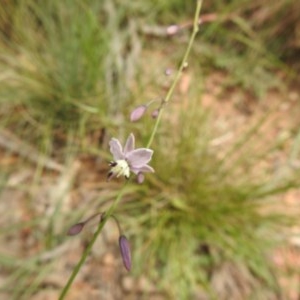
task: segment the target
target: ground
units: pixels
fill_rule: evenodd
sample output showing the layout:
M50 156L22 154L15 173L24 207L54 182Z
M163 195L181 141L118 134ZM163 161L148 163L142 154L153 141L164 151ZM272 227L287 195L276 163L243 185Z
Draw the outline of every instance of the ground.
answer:
M52 212L58 204L63 212L68 212L81 205L89 206L107 183L105 179L107 167L103 160L93 156L78 156L66 167L48 158L43 162L44 170L39 169L38 154L34 148L18 138L17 134L4 129L0 134L1 149L0 164L6 175L6 184L2 189L0 206L2 231L0 247L2 258L7 265L0 273L0 282L15 288L10 292L0 292L1 299L13 299L12 294L18 294L18 286L14 287L14 278L22 278L22 271L11 273L18 263L28 259L28 269L31 256L36 256L41 250L47 248L41 242L47 243L50 250L38 255L38 265L47 265L50 272L33 282L40 287L31 300L49 300L56 299L75 265L78 261L86 244L90 238L94 227L90 225L81 236L70 237L67 242L55 247L51 247L51 236L47 239L41 239L50 229L59 236L63 236L67 230L64 219ZM287 91L272 89L260 100L238 89L225 92L218 88L226 75L215 71L205 81L202 105L211 111L216 138L211 141L211 146L219 149L222 156L222 149L227 149L242 131L246 129L270 109L272 114L260 133L263 143L276 139L281 139L282 147L271 154L267 165L274 164L274 174L280 176L283 169L278 167L285 163L291 150L291 138L299 123L300 97L299 90L291 88ZM91 254L75 281L66 299L70 300L91 299L151 299L155 300L167 299L148 278L142 276L136 277L134 270L129 274L123 267L118 248L118 232L114 222L109 222L94 246ZM277 271L280 284L287 299L295 300L300 298L300 278L297 270L300 265L300 228L296 226L287 235L288 245L274 251L271 255L274 263L280 271ZM278 209L293 214L300 212L299 190L292 190L278 198ZM189 89L191 73L185 72L178 87L183 98ZM46 217L54 215L51 229ZM29 222L38 216L38 225L33 225ZM205 299L201 291L194 299ZM299 167L299 161L293 160L294 167ZM14 260L13 268L9 268L10 260ZM22 227L16 225L23 220ZM23 281L19 285L27 286ZM224 266L226 271L231 266ZM82 216L77 216L80 222ZM28 276L26 280L32 280Z

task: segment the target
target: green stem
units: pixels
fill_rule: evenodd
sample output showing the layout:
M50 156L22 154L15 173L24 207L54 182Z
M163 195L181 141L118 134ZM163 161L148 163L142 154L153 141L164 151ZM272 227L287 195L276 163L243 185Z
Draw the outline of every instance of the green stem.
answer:
M75 267L67 283L64 287L60 295L59 300L63 300L64 299L74 280L85 261L87 257L90 253L93 246L98 236L101 232L106 222L110 217L111 216L122 197L126 186L127 186L128 181L127 181L116 198L111 206L105 214L104 218L101 221L95 233L94 233L93 237L86 248L80 260Z
M193 31L189 40L189 42L182 60L178 70L171 86L168 91L166 96L160 109L150 137L148 142L146 148L150 147L153 141L154 137L157 132L161 119L163 110L165 106L170 100L178 83L180 78L181 78L183 71L186 67L188 58L193 44L196 36L199 30L199 20L202 3L202 0L198 0L193 24Z
M187 61L193 44L197 33L199 29L199 18L202 4L202 0L198 0L194 20L193 31L189 40L188 45L174 80L163 102L162 106L160 110L146 148L149 148L153 141L154 137L157 132L158 127L162 116L162 112L165 106L170 100L178 83L183 71L186 67ZM106 222L111 216L122 197L126 186L128 182L128 180L109 209L105 214L105 217L101 221L92 239L86 248L80 260L73 270L73 271L67 283L63 289L60 295L59 300L63 300L64 299L74 280L85 261L91 250L98 236L101 232Z

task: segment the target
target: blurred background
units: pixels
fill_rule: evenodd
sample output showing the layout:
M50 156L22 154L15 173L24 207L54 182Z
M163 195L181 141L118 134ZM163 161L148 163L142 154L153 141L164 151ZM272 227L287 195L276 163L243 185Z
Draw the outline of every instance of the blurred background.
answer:
M300 102L299 70L300 66L300 2L288 0L231 0L203 0L200 28L189 59L189 63L164 114L152 147L154 151L152 165L157 173L147 175L144 184L129 183L115 215L131 244L133 262L130 274L123 267L118 247L118 228L113 220L108 222L66 298L70 300L89 299L300 299L300 230L298 216L300 212L300 132L299 128ZM186 48L191 33L196 3L192 1L145 0L141 2L113 0L1 0L0 15L0 175L0 299L52 300L57 298L98 224L89 224L79 236L69 237L65 234L70 226L108 208L125 182L121 179L105 182L111 158L108 146L109 139L114 136L124 142L131 131L135 134L138 148L146 145L154 125L151 115L166 95ZM138 123L130 123L129 114L136 106L153 101L146 115Z

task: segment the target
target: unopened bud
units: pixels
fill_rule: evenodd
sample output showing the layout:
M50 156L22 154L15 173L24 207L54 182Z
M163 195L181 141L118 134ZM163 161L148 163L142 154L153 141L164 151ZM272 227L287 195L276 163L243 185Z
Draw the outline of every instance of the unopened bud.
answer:
M155 119L157 118L159 113L159 109L155 109L151 114L152 118Z
M188 63L186 60L183 65L183 71L187 69L188 67Z
M67 234L70 236L76 235L80 233L82 230L85 224L85 222L80 222L82 223L78 223L74 225L68 230Z
M171 68L167 68L165 71L165 75L168 76L170 76L173 72Z
M167 28L167 33L168 35L172 35L176 34L179 30L179 26L177 25L172 25Z
M145 105L141 105L137 107L131 112L130 116L130 120L131 122L135 122L139 120L145 113L147 109L147 106Z
M137 175L137 183L141 184L142 183L144 182L145 177L143 173L141 172L140 171Z
M122 257L123 263L127 271L130 271L131 267L131 254L130 247L129 243L127 239L124 235L121 235L119 238L119 244L120 252Z

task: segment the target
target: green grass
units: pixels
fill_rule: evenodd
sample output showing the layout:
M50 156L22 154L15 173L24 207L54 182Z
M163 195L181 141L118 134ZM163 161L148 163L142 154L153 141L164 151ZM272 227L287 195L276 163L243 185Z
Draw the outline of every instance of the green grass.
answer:
M295 53L293 29L297 22L297 4L287 0L278 1L276 7L269 1L237 1L204 1L204 13L216 13L220 18L202 25L191 55L189 71L196 77L192 83L188 106L178 104L183 96L179 94L174 97L176 105L169 104L158 134L153 145L155 152L153 163L156 173L147 177L143 186L131 186L119 208L119 215L126 232L133 242L134 275L145 273L172 299L190 299L198 287L217 299L211 281L212 275L225 262L244 265L257 281L253 293L264 288L277 292L278 287L266 256L270 248L282 238L280 229L290 222L271 210L276 197L292 187L298 187L297 169L277 180L269 169L263 171L256 166L283 145L276 139L272 145L260 145L263 135L260 131L268 118L267 114L244 131L228 149L215 149L210 142L215 138L210 113L201 107L203 76L217 70L226 74L222 89L239 88L260 98L271 88L286 88L276 75L276 71L290 72L288 61ZM140 30L142 26L165 26L192 20L195 7L186 1L145 1L141 4L125 1L67 0L40 1L27 0L11 2L0 8L0 105L1 127L8 129L46 155L55 158L68 168L71 161L83 153L91 156L100 154L109 161L108 148L98 149L97 133L102 127L111 135L125 136L132 130L139 138L139 147L149 137L154 121L144 120L136 124L128 124L127 115L135 105L164 95L164 67L175 66L183 55L189 29L172 38L149 37ZM77 182L69 181L70 186L53 200L51 215L40 216L35 191L44 184L44 168L39 165L30 181L15 188L24 194L26 207L33 216L30 221L12 219L0 229L4 245L7 238L18 239L20 229L29 229L33 234L33 240L42 247L27 260L20 254L12 255L0 254L1 265L7 277L1 290L11 294L13 299L28 298L41 288L43 280L55 269L51 260L41 264L37 263L39 255L66 243L65 229L117 196L118 185L100 184L98 194L85 206L84 202L68 213L62 209L64 198L75 189ZM291 151L287 155L291 163L299 155L299 133L295 130ZM16 167L8 170L3 167L1 171L1 190L5 191L8 177L16 172ZM65 178L62 174L52 185L54 191ZM21 161L17 168L24 168L27 162ZM264 7L271 7L269 11L264 13ZM20 284L14 289L16 279Z
M109 100L105 95L105 68L104 63L108 50L108 35L105 29L99 23L98 18L103 9L96 0L84 4L79 1L49 1L42 5L36 5L36 1L24 1L17 4L13 11L2 11L2 16L4 20L10 16L12 22L10 36L2 35L3 47L3 52L1 56L1 62L3 78L0 91L0 104L10 110L9 119L5 114L2 119L8 119L7 123L12 123L19 127L33 127L40 137L59 134L68 135L68 129L77 132L82 124L93 124L93 118L102 119L104 124L108 112Z
M1 38L2 47L0 63L2 71L1 77L0 100L3 106L8 110L10 115L18 116L17 120L11 116L8 122L20 123L20 127L32 126L43 135L44 127L69 129L74 127L76 133L82 125L88 130L97 126L111 124L111 117L123 109L130 97L130 89L137 73L139 65L143 63L140 50L144 43L149 44L150 40L143 38L139 31L140 26L160 24L166 26L173 23L181 23L192 19L193 6L183 1L168 1L146 2L142 4L116 3L109 1L102 2L91 0L84 3L80 1L47 1L42 5L37 5L35 1L27 0L3 7L0 12L0 23L3 29ZM211 7L204 3L205 13L214 13L218 16L214 22L203 24L197 42L194 47L194 61L198 60L200 69L218 68L229 75L227 80L223 83L225 87L239 86L261 97L269 87L280 87L279 80L273 75L275 68L284 67L281 59L286 48L288 38L293 39L292 29L297 20L295 14L291 14L291 19L285 23L283 17L290 12L297 11L297 5L289 1L278 1L277 6L264 14L268 27L262 26L256 19L256 14L263 12L264 7L249 1L233 1L229 4L222 1L213 2ZM285 34L285 40L280 34L276 40L273 36L274 32L287 32L290 28L291 35ZM15 110L23 113L20 117ZM289 53L294 52L291 46ZM128 19L128 14L134 16ZM183 36L188 33L185 29Z
M210 285L211 274L225 261L240 263L248 267L254 278L261 282L260 289L267 288L274 291L278 289L267 256L268 250L283 238L280 229L289 223L284 215L275 213L272 208L273 197L299 184L296 174L277 183L271 173L262 175L256 167L259 162L265 160L271 152L268 145L264 156L255 158L249 154L250 165L245 172L247 154L238 152L243 146L247 147L251 144L259 145L258 133L263 123L252 129L243 142L238 141L232 147L234 151L227 152L237 155L238 160L242 157L244 162L235 164L230 154L226 159L227 164L223 165L210 144L211 138L211 122L206 111L197 108L197 99L191 100L188 108L167 111L176 121L176 125L164 123L164 134L159 136L155 143L154 165L156 173L147 180L141 191L120 209L124 212L124 223L128 223L130 233L136 241L134 252L135 264L142 271L153 276L159 286L167 290L171 298L189 299L198 285L219 299ZM258 291L257 285L252 292ZM261 212L267 208L267 213Z

